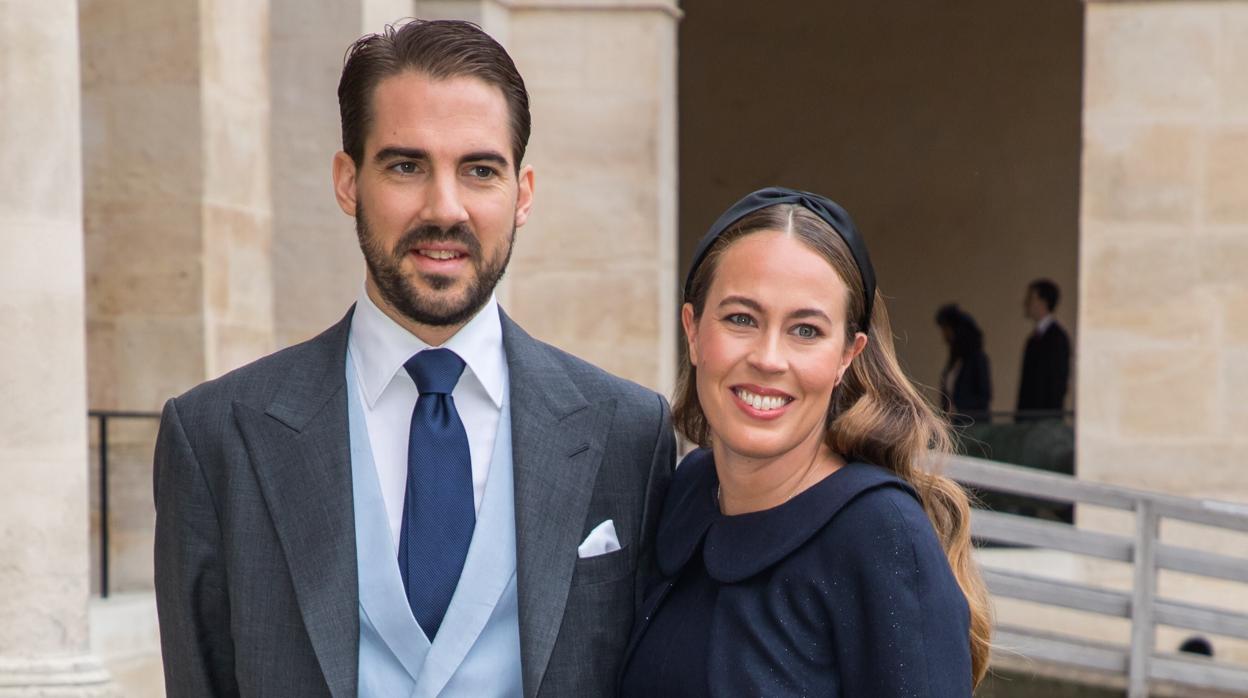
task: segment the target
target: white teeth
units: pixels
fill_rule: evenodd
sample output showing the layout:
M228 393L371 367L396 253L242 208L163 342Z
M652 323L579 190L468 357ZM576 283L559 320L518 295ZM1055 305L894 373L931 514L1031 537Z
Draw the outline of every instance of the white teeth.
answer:
M419 250L419 254L437 260L447 260L460 256L456 252L448 250Z
M789 399L781 396L763 396L755 394L742 388L737 388L735 393L739 398L756 409L762 411L768 411L776 409L783 406L789 402Z

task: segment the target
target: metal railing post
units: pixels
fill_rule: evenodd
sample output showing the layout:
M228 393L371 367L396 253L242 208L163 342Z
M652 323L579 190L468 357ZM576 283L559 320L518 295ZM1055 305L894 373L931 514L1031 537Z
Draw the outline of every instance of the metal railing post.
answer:
M1131 612L1131 640L1128 673L1128 698L1148 698L1150 663L1154 648L1154 608L1157 586L1156 554L1159 532L1159 519L1152 501L1139 498L1136 502L1136 527L1133 557L1134 575Z
M101 598L107 598L109 594L109 516L108 475L108 432L107 427L108 415L99 413L99 435L98 440L99 446L100 528L100 568Z

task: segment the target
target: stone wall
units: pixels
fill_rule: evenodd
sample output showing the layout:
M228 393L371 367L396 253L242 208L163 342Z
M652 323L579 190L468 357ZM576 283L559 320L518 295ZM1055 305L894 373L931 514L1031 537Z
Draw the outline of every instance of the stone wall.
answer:
M1243 397L1248 387L1248 142L1248 2L1092 3L1088 4L1080 277L1081 286L1078 457L1082 477L1184 495L1248 501L1248 485L1243 466L1248 457L1248 409Z

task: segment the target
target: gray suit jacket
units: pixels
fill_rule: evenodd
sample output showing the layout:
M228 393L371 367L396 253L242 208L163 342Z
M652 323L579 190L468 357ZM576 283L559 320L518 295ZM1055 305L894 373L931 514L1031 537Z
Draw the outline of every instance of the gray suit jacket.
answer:
M172 696L356 696L358 681L359 614L345 373L350 314L319 336L201 385L165 405L155 453L155 582L167 693ZM530 337L504 314L501 323L511 382L520 636L525 697L611 695L644 579L654 567L653 544L659 511L671 476L675 447L667 404L659 395L607 373ZM575 549L596 524L613 518L622 550L579 560Z

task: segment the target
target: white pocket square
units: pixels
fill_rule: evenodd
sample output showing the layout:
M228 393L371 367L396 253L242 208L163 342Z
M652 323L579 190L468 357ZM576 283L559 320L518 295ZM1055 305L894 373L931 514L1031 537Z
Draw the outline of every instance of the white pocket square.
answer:
M598 556L621 549L612 518L604 521L594 528L587 537L577 548L578 557L584 559Z

